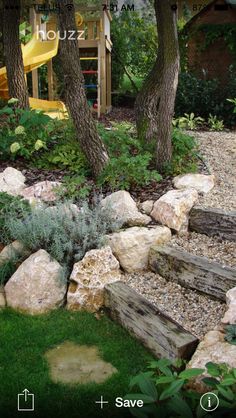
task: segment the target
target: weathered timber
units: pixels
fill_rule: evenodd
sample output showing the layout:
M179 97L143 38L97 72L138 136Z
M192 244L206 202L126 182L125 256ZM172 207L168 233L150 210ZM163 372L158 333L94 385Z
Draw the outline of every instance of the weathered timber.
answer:
M190 230L205 234L211 236L217 235L221 237L232 241L236 241L236 211L228 212L220 209L212 208L207 208L198 206L194 206L190 213L189 226Z
M198 339L179 325L179 324L163 313L156 307L155 307L148 301L123 282L118 281L114 283L110 284L105 287L105 305L108 310L111 317L117 321L146 346L156 357L179 358L190 359L198 344Z
M228 267L222 267L219 263L210 261L207 258L193 255L187 252L167 246L154 246L150 248L149 257L149 265L151 269L159 274L166 279L171 281L176 282L185 287L197 290L206 294L225 301L225 295L228 290L236 286L236 269Z

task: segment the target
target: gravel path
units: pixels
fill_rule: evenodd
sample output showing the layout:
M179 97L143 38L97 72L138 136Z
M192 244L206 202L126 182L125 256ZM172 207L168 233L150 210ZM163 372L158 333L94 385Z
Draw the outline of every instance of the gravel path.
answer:
M186 237L178 237L176 236L167 244L172 246L186 251L195 255L207 257L210 260L216 261L224 266L230 266L236 268L236 242L227 241L217 237L209 237L205 235L192 232Z
M194 132L194 136L197 138L199 145L201 154L209 167L211 174L215 174L215 185L214 189L204 196L200 198L200 205L205 206L219 208L231 211L236 209L236 183L235 179L236 169L236 132L211 132Z
M213 300L206 296L185 288L175 283L166 281L166 280L157 274L150 272L144 272L140 273L123 274L123 279L127 284L133 288L161 310L171 317L186 329L199 338L202 339L207 332L215 327L220 321L224 314L226 309L226 305L216 300Z

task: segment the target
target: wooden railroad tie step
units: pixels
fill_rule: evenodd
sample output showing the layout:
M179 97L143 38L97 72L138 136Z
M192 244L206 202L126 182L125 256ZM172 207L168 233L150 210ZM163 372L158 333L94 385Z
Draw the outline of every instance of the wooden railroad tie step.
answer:
M149 265L152 271L156 272L166 279L178 283L186 288L190 288L209 295L218 299L225 301L225 295L228 290L236 286L236 269L222 266L218 262L209 261L207 258L193 255L185 251L166 246L154 246L150 248L149 257Z
M236 241L236 211L229 212L221 209L200 207L201 206L194 206L190 213L189 226L190 230L211 236L217 235L221 237L232 241Z
M146 346L156 357L179 358L190 359L198 344L198 339L161 311L123 282L119 281L106 286L105 299L105 305L111 317L117 321Z

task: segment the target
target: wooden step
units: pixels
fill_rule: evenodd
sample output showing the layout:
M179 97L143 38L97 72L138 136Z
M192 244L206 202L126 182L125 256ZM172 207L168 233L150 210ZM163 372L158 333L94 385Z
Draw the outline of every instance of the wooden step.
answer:
M145 345L154 355L158 357L177 358L190 359L198 344L198 339L161 311L123 282L119 281L114 283L107 285L105 289L105 305L111 317L118 322Z
M208 260L207 258L193 255L185 251L166 246L154 246L150 248L149 257L149 265L152 271L156 272L166 279L178 283L186 288L190 288L209 295L218 299L225 301L225 295L228 290L236 286L236 269L228 267L223 267L218 263Z
M221 209L211 208L206 207L194 206L190 213L189 226L190 230L194 231L211 236L220 236L225 239L236 241L236 211L229 212Z

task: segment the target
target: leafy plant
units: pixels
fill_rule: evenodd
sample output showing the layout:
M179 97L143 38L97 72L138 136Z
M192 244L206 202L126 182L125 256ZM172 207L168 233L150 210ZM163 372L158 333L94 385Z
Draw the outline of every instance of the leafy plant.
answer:
M72 266L74 262L80 260L88 250L99 247L103 244L105 234L114 231L119 225L118 221L113 219L109 210L102 208L98 199L94 204L90 205L86 202L81 203L79 208L69 202L59 203L55 206L51 207L37 207L33 208L30 215L26 213L23 219L19 220L11 215L5 220L5 226L12 239L16 239L23 243L25 247L35 252L41 248L45 250L68 270Z
M159 359L161 360L151 362L148 368L149 370L132 378L130 384L130 389L135 389L139 391L125 395L125 399L134 400L141 399L145 405L141 408L131 408L132 415L139 418L153 417L172 418L190 418L207 416L207 412L202 409L200 405L200 400L201 394L189 389L189 383L193 378L200 377L205 371L205 369L188 369L182 370L184 362L180 360L173 361L166 359ZM236 406L236 368L230 369L225 365L219 365L212 363L207 363L206 366L207 371L210 376L202 379L205 384L213 388L214 392L220 399L220 405L217 411L219 417L223 416L222 413L226 411L226 417L232 417Z
M0 226L1 242L7 244L11 240L11 236L8 231L5 227L5 223L6 219L10 216L15 219L19 220L19 221L23 219L26 214L29 214L31 209L28 201L24 200L17 196L12 196L4 192L0 192Z
M152 156L151 152L147 152L143 149L142 145L135 136L135 130L133 125L129 123L123 123L121 124L113 124L113 128L111 130L107 130L103 127L99 125L99 132L107 148L110 155L110 161L97 181L99 185L109 184L112 189L116 189L120 188L129 189L137 185L145 185L153 181L158 181L162 178L157 171L150 168L152 160Z
M78 141L72 140L68 143L64 138L63 142L56 145L50 150L46 152L38 159L36 163L37 167L53 169L58 168L62 168L66 169L71 172L85 174L88 172L88 164L84 155L80 149Z
M197 146L195 138L174 127L172 135L172 141L173 153L171 162L165 166L165 173L169 175L176 175L189 172L195 172L197 169Z
M234 104L234 108L233 113L236 113L236 98L232 99L227 99L227 101Z
M73 200L83 199L87 198L90 192L92 187L88 183L85 176L81 175L79 176L64 176L63 179L62 184L61 186L57 188L56 192L59 197L63 200L70 200L75 201Z
M102 185L107 183L113 189L129 189L137 185L143 186L148 184L153 181L160 181L161 177L157 171L148 169L149 165L152 159L152 155L148 153L144 153L136 156L128 156L124 155L116 158L111 158L108 164L103 171L98 180L98 184Z
M195 116L195 115L193 112L189 114L185 113L184 112L184 116L178 118L173 120L173 123L174 127L182 128L187 129L194 130L201 126L204 121L204 119L203 118L199 116Z
M186 70L180 73L175 105L175 118L181 117L185 113L190 114L198 109L198 115L207 120L210 113L217 116L218 119L223 119L226 126L231 127L236 125L236 114L232 112L232 104L226 100L230 97L236 97L236 67L232 65L229 67L227 77L228 82L222 86L217 79L206 80L199 78ZM184 49L188 42L185 38L184 43Z
M225 340L229 342L231 344L236 345L236 325L234 324L230 325L229 325L225 327L226 333Z
M210 129L210 131L222 131L224 128L224 124L223 120L219 120L215 114L214 116L210 113L208 120L208 124Z
M26 159L30 159L33 154L43 148L46 148L47 141L50 137L51 127L50 121L51 121L50 117L41 112L34 110L21 109L16 107L18 100L13 98L8 101L7 105L0 110L0 115L3 119L2 127L0 131L0 154L3 159L14 158L18 156L24 157Z

